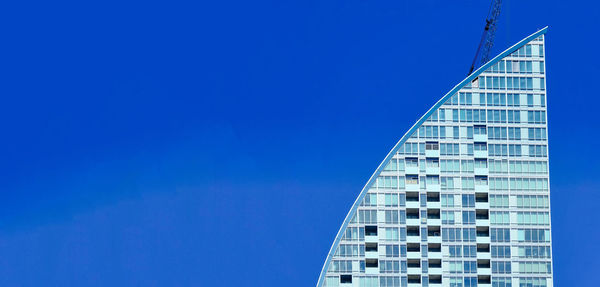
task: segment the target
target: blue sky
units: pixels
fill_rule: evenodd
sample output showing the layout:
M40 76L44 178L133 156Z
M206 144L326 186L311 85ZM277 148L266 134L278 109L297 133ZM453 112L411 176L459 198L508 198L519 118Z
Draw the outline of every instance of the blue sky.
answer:
M2 34L0 127L2 131L0 169L0 286L314 286L326 255L342 220L367 179L400 137L433 104L466 75L480 37L489 1L226 1L195 2L113 1L11 2L1 9ZM600 4L557 1L504 1L493 55L548 24L546 51L555 282L560 286L597 286L593 275L600 265L599 227L597 209L600 166L596 155L600 97L595 86L599 73L597 26Z

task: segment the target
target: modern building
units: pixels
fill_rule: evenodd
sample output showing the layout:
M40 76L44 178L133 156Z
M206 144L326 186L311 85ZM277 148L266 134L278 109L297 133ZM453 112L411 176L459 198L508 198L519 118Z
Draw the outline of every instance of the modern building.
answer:
M520 41L475 71L444 96L404 135L385 158L364 187L346 217L326 258L317 286L337 287L364 286L371 287L412 286L449 287L540 287L553 286L549 187L544 40L547 27Z

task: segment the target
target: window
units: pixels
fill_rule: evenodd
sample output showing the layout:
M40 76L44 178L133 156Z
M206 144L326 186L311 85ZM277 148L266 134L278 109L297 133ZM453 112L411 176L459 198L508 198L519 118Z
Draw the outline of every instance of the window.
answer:
M377 194L373 193L367 193L363 199L363 201L361 204L361 206L377 206Z
M510 110L508 112L507 110L508 123L521 123L520 116L520 111L516 111Z
M529 145L529 157L547 157L547 146L545 145Z
M508 161L506 160L494 160L490 159L489 162L490 173L507 173L508 171Z
M463 189L468 190L473 190L474 188L474 178L470 177L462 177L461 179L462 187Z
M397 189L399 186L399 178L396 176L381 176L377 178L377 186L378 188L391 189Z
M528 131L528 139L532 141L539 141L546 140L546 129L544 128L529 128Z
M521 278L523 277L519 278L519 286L517 287L547 287L546 278L534 277Z
M442 207L454 207L454 195L442 194L441 197L441 203Z
M518 94L507 94L507 105L512 107L516 107L520 106L520 95Z
M508 146L505 144L489 144L488 147L488 152L489 156L507 156L508 154Z
M400 287L401 285L400 281L400 277L396 276L380 276L379 279L380 279L380 283L379 287ZM375 285L374 283L373 287L377 287L376 283ZM407 283L402 285L403 286L407 286ZM406 279L406 276L402 278ZM366 286L364 285L358 285L361 286Z
M476 240L476 229L474 228L463 228L463 242L475 242Z
M441 160L440 162L441 168L441 172L448 173L459 173L460 171L460 161L458 160Z
M476 246L474 245L465 245L464 247L463 245L464 255L462 255L466 258L476 258Z
M340 275L340 283L352 283L352 275Z
M514 144L510 144L508 145L509 151L509 156L514 157L518 157L522 155L522 152L521 145Z
M461 154L463 155L468 155L472 156L474 154L473 151L473 144L461 144L463 147L463 149L466 149L466 153Z
M449 264L449 269L450 273L462 273L463 271L463 266L462 261L450 261Z
M490 106L506 106L506 94L502 93L487 93L487 105ZM502 77L502 81L504 80ZM504 86L503 84L502 87Z
M508 139L511 140L521 140L521 128L508 127Z
M507 138L507 128L505 127L488 127L488 138L492 140L506 140Z
M518 256L521 258L549 258L551 257L550 252L550 247L546 246L522 246L518 248Z
M386 207L393 207L398 206L398 194L385 194L384 197L385 202L384 203Z
M358 211L359 217L359 223L368 224L376 224L377 222L377 211L375 210L360 210Z
M461 242L462 238L461 228L442 228L442 240L445 242Z
M464 287L477 287L477 277L464 277Z
M419 129L419 137L422 138L433 138L437 139L439 134L439 127L437 126L421 126Z
M392 241L405 240L405 237L406 233L404 232L403 234L403 228L387 227L382 229L385 234L384 233L385 238L383 238L387 241ZM404 230L405 231L405 227ZM376 228L375 231L376 232Z
M474 150L477 151L485 151L487 150L487 146L485 142L475 142L473 146L474 146Z
M492 273L497 274L510 274L511 272L511 262L509 261L493 261L491 266L492 268Z
M418 158L406 158L405 161L406 167L418 167Z
M331 268L330 271L337 272L352 272L352 261L350 260L333 260L331 265L330 268Z
M548 208L549 206L549 201L548 196L542 195L518 195L517 198L517 207L520 208Z
M491 254L492 258L506 258L511 259L510 246L491 246Z
M386 245L385 248L385 252L386 252L385 256L388 257L399 257L399 245Z
M426 184L429 185L438 185L440 184L439 180L439 176L431 175L427 175L426 178Z
M428 168L439 168L439 159L435 158L427 158L426 160L426 164Z
M418 176L416 175L406 175L406 184L418 184Z
M379 278L376 276L366 276L362 277L358 277L359 282L358 286L373 287L379 287L378 282L379 282Z
M510 242L510 229L506 228L492 228L490 229L491 237L491 241L494 242Z
M505 110L489 110L488 109L487 114L488 123L505 123L507 119L507 111Z
M474 134L477 135L486 135L486 126L482 125L475 125L474 128Z
M439 150L439 146L438 142L426 142L426 150Z
M453 190L455 186L455 181L453 177L441 177L441 189L444 190Z
M453 211L443 211L442 210L441 215L442 224L451 224L451 225L455 224L455 212Z
M470 93L461 93L463 92L459 93L460 97L460 104L463 105L472 105L472 94Z
M398 211L396 210L386 210L385 212L384 210L385 218L385 223L388 224L397 224L398 222Z
M521 229L517 230L518 237L518 241L521 242L532 242L536 243L543 242L549 242L550 240L550 234L549 230L541 229L531 229L527 228L529 229Z
M527 118L528 123L533 124L545 124L546 122L546 112L544 111L529 111L527 112L528 116L528 120Z
M414 155L424 154L425 152L424 147L425 149L424 142L423 144L415 143L406 143L400 147L397 154Z
M487 186L488 184L488 180L487 176L475 176L475 185L480 186Z
M364 240L365 232L364 233L364 228L354 227L347 227L343 237L343 239L349 241L353 241Z
M464 273L477 273L477 262L475 261L464 261Z
M549 225L549 213L547 212L517 212L517 224L522 225Z
M473 194L463 194L462 197L462 207L465 208L474 208L475 206L475 195Z
M519 262L519 272L522 274L550 274L551 269L551 265L550 263L542 262Z
M377 226L365 226L365 235L368 236L376 236L378 234L377 231Z
M364 254L365 250L364 245L352 244L340 244L336 253L336 256L345 257L355 257L364 256Z
M398 160L396 159L391 159L389 163L385 166L384 171L397 171L398 169Z
M487 168L487 160L485 159L475 159L474 164L474 168L483 169Z

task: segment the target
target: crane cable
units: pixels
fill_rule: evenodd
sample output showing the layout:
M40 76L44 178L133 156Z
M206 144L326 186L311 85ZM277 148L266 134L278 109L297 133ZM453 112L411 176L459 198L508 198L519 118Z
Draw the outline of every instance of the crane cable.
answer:
M489 55L491 50L493 46L496 28L497 19L500 13L501 6L502 0L492 0L492 1L488 10L488 14L486 18L486 24L479 44L474 58L468 74L469 75L475 70L476 64L480 65L485 64L489 59ZM477 61L480 55L481 55L480 63L478 64ZM483 45L483 52L480 51Z

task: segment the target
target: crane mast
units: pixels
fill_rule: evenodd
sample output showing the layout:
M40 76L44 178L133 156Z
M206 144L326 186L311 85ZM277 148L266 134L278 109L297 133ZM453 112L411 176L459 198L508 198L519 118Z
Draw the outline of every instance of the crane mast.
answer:
M488 13L486 20L486 24L484 30L474 58L468 74L469 75L477 68L489 61L489 56L494 43L496 27L497 20L500 13L502 0L492 0Z

